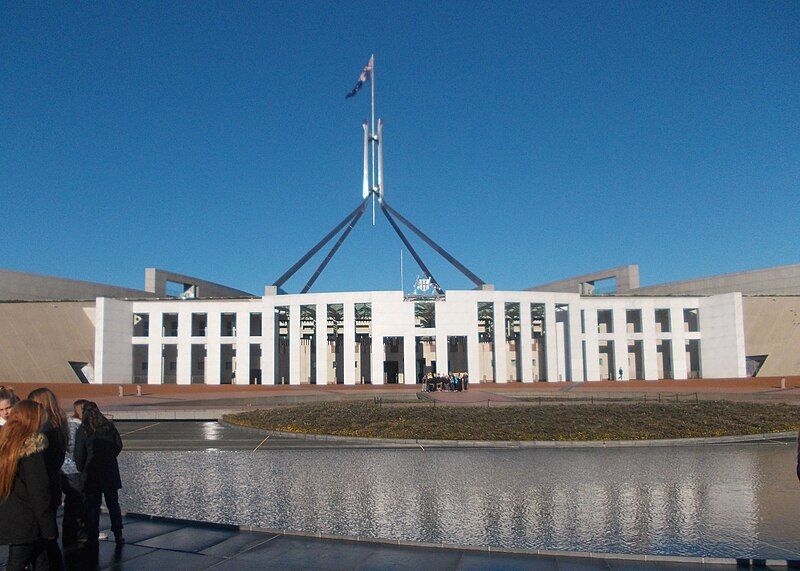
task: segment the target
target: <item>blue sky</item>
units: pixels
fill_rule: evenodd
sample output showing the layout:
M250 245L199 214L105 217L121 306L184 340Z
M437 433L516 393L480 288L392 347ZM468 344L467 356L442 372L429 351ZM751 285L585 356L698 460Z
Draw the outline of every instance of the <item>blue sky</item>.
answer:
M144 268L153 265L260 293L360 201L361 121L369 116L369 90L344 100L371 53L375 53L378 113L385 121L386 199L486 281L501 289L515 289L600 268L638 262L644 284L800 262L800 4L789 2L450 2L197 2L3 3L0 23L0 267L141 288ZM382 217L374 228L366 216L317 282L314 291L399 289L400 242ZM444 289L469 288L472 284L414 239ZM315 267L313 263L286 286L298 292ZM406 288L419 271L405 254Z

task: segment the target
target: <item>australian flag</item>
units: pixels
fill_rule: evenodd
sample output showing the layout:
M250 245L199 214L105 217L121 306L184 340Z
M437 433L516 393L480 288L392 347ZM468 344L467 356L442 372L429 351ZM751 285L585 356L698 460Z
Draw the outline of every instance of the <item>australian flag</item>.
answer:
M363 69L354 88L349 92L347 93L345 97L348 98L355 96L362 87L366 81L370 79L374 68L374 54L370 59L368 63Z

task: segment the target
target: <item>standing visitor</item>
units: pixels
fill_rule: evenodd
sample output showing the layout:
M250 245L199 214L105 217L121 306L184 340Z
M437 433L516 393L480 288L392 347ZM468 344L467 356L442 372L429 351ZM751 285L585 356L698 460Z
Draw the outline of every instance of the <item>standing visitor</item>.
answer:
M61 506L62 501L61 478L61 470L65 457L68 440L68 430L66 417L59 405L55 395L50 389L44 388L34 389L28 396L28 399L38 403L42 408L42 426L41 431L47 441L47 447L44 452L45 465L50 483L50 498L51 506L54 512ZM63 561L60 549L55 539L46 541L45 546L50 569L59 569L63 567Z
M9 545L8 558L6 565L7 571L21 571L32 565L34 570L48 568L47 543L54 543L58 534L55 512L50 501L50 481L47 473L45 455L48 440L40 432L43 414L42 406L32 400L24 400L15 405L4 427L0 432L0 544Z
M61 479L61 468L64 462L69 435L66 417L59 406L55 395L50 389L44 388L34 389L27 398L36 402L42 406L43 412L43 419L42 432L47 439L48 444L45 454L46 465L51 485L51 501L54 511L62 504Z
M88 401L83 404L81 425L77 431L74 453L74 460L77 468L82 472L84 481L84 493L86 500L86 525L88 540L94 543L98 541L99 533L99 518L101 502L104 497L111 521L111 527L117 543L124 543L121 511L118 498L118 491L122 486L117 457L123 447L121 438L117 429L99 410L95 402Z
M0 386L0 428L5 425L9 417L10 412L12 408L19 400L13 389L9 387Z
M61 484L64 495L64 509L62 533L62 543L64 547L86 540L84 526L86 519L85 499L83 493L83 478L74 461L74 453L76 434L82 420L82 411L84 404L89 401L80 398L73 403L73 415L68 419L69 439L64 464L62 465Z
M800 430L798 433L797 460L797 474L799 480L800 478Z

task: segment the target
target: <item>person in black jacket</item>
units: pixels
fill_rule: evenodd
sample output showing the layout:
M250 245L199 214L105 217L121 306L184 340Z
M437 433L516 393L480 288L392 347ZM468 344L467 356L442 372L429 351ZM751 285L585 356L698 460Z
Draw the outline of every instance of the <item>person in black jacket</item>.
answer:
M122 486L117 458L123 447L121 438L116 428L99 410L95 402L84 402L81 426L78 428L73 456L76 466L84 474L84 492L86 499L87 535L90 541L97 542L99 534L99 517L101 501L104 496L111 520L111 527L117 543L123 543L121 511L117 492Z
M42 408L38 403L24 399L14 406L5 425L0 433L0 544L10 545L6 571L21 571L31 564L35 570L50 568L47 552L47 541L54 543L58 533L55 511L50 500L50 483L45 463L47 440L40 432L43 413Z
M56 396L49 388L39 388L29 393L28 399L36 402L43 407L43 421L42 432L47 439L48 445L45 451L45 460L49 478L51 483L51 500L53 509L56 510L62 505L61 468L64 463L69 434L66 416L59 406Z

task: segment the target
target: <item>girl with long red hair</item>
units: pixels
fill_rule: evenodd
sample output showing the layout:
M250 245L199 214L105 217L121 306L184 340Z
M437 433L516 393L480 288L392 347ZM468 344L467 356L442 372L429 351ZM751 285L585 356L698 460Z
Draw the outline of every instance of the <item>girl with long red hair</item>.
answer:
M43 409L38 403L28 400L22 400L13 407L6 423L0 431L0 544L10 545L6 571L21 571L31 564L35 570L49 565L47 554L48 544L54 542L58 534L55 511L51 504L50 482L46 468L44 454L48 444L46 438L40 431L42 427Z

